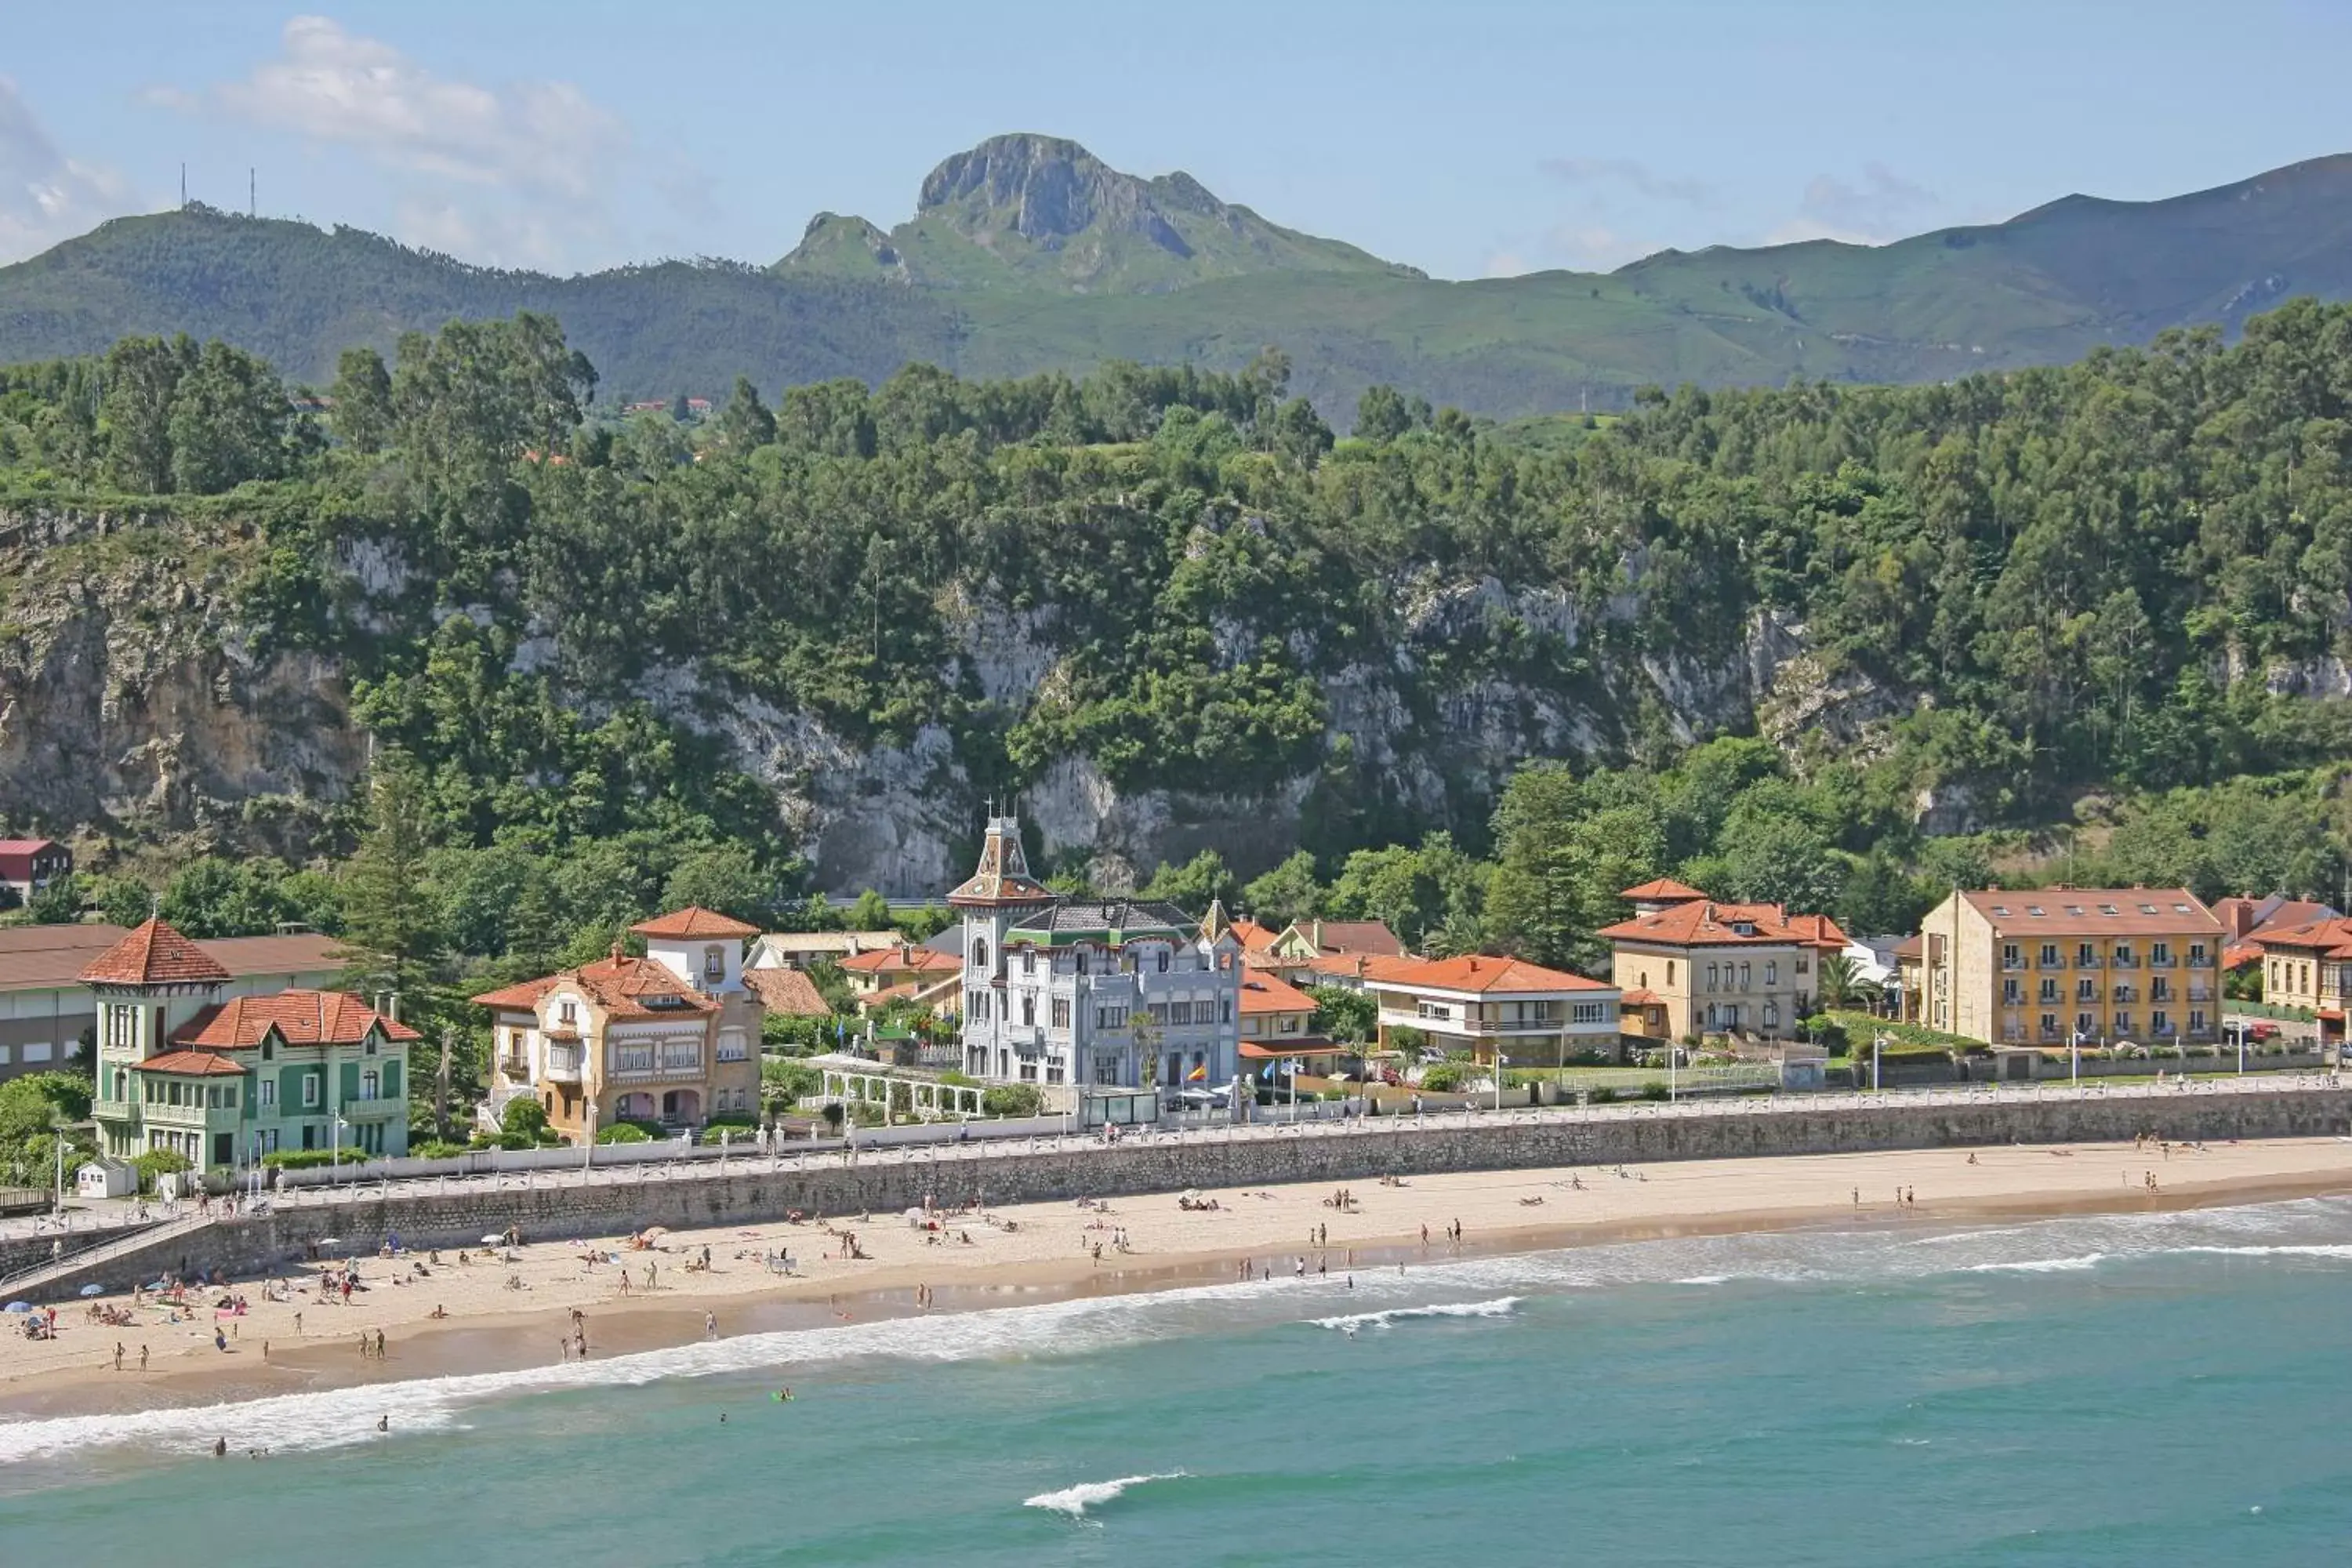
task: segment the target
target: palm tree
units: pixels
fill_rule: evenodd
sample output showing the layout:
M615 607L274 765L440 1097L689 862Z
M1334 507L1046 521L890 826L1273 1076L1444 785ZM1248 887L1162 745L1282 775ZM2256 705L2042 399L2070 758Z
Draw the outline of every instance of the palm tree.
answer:
M1856 988L1856 972L1854 960L1843 952L1825 955L1820 962L1820 1004L1825 1009L1844 1007Z

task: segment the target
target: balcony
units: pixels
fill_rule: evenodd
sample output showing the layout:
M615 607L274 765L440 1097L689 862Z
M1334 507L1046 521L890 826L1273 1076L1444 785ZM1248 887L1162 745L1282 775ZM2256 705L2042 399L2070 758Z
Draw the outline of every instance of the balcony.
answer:
M2073 966L2079 969L2095 969L2102 966L2103 959L2096 953L2077 953Z
M548 1046L543 1076L549 1082L577 1083L581 1079L584 1054L583 1047L577 1045L568 1046L551 1044Z
M2112 959L2112 965L2118 969L2134 969L2139 967L2139 961L2136 955L2126 952L2116 952Z
M2021 973L2029 967L2021 956L2005 957L2000 966L2003 973Z
M527 1058L517 1056L500 1058L497 1066L498 1073L512 1084L521 1084L529 1081L530 1072Z

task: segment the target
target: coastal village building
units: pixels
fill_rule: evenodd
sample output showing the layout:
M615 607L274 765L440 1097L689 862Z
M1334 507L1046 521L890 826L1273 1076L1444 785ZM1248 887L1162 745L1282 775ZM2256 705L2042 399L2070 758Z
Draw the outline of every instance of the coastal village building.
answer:
M746 984L741 966L743 944L758 929L709 910L691 906L632 927L647 943L643 959L615 951L606 959L473 997L492 1014L494 1039L492 1088L483 1113L494 1121L518 1094L537 1097L554 1129L579 1142L616 1121L645 1121L693 1129L716 1117L752 1117L758 1110L762 1003Z
M104 1153L121 1160L160 1150L177 1152L199 1168L220 1173L244 1167L279 1149L355 1148L370 1154L397 1156L407 1151L410 1029L350 994L302 989L223 999L233 977L217 960L161 920L150 920L88 965L79 975L95 998L100 1018L93 1111Z
M959 955L900 939L896 945L859 954L839 963L842 973L856 996L861 1013L897 1000L910 1001L944 1016L956 1010L964 964Z
M2341 1042L2346 1037L2347 997L2352 997L2352 920L2326 915L2295 926L2268 930L2257 939L2264 1003L2312 1011L2322 1042Z
M46 838L0 838L0 885L14 894L14 902L20 905L57 879L69 874L73 867L72 852L66 847Z
M2216 1038L2221 1013L2219 963L2225 928L2188 889L2057 889L1954 892L1924 919L1916 963L1918 1023L1988 1044L2059 1046L2105 1042L2204 1042Z
M1332 958L1359 956L1403 957L1403 946L1384 923L1378 921L1346 921L1316 920L1293 923L1279 931L1245 918L1229 919L1221 902L1213 902L1202 922L1202 935L1213 941L1229 933L1242 947L1244 963L1252 969L1272 973L1294 985L1305 983L1319 963Z
M1349 1048L1313 1029L1315 999L1273 973L1252 969L1244 965L1238 1003L1241 1025L1238 1053L1244 1070L1265 1070L1274 1064L1286 1060L1297 1066L1313 1058L1343 1056Z
M95 1041L98 1013L92 991L81 979L82 971L131 933L115 924L60 924L0 928L0 1079L66 1066L85 1041ZM194 943L229 976L217 994L220 1000L293 989L330 988L351 963L342 943L332 938L307 931L278 935L207 940Z
M961 972L964 1070L976 1077L1023 1082L1119 1087L1226 1085L1238 1076L1242 968L1239 944L1229 936L1205 937L1197 921L1167 903L1131 900L1066 901L1030 876L1013 818L991 818L976 871L947 899L962 918Z
M1668 878L1625 889L1621 895L1633 904L1633 916L1596 933L1612 942L1612 978L1623 991L1627 1031L1663 1042L1716 1034L1769 1041L1789 1039L1815 1007L1821 959L1845 952L1850 939L1828 916L1789 915L1780 904L1725 902Z
M2224 971L2234 972L2262 961L2263 939L2340 916L2337 910L2318 902L2291 900L2279 893L2259 899L2239 896L2221 899L2210 907L2225 930L2221 965Z
M747 953L745 961L746 973L779 968L806 971L821 963L839 963L862 954L893 947L904 942L902 933L894 931L771 932L760 936Z
M1621 988L1606 983L1507 956L1474 955L1435 960L1357 956L1352 961L1354 978L1377 1001L1380 1044L1385 1048L1397 1029L1415 1029L1440 1051L1466 1050L1481 1063L1524 1066L1560 1066L1580 1056L1596 1053L1613 1059L1621 1050Z

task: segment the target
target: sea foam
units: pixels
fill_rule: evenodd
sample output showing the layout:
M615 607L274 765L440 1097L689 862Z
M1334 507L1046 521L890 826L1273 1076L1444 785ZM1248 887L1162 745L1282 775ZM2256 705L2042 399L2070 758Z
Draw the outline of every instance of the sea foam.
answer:
M1309 1320L1311 1326L1333 1330L1352 1335L1366 1328L1389 1329L1400 1321L1419 1319L1467 1318L1497 1318L1510 1315L1521 1298L1507 1296L1488 1300L1403 1307Z

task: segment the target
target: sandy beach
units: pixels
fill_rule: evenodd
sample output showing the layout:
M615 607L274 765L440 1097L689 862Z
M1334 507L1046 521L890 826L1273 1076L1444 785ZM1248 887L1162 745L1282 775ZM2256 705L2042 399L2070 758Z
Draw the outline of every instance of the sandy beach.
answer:
M642 1249L625 1237L529 1237L516 1252L361 1257L350 1301L320 1289L321 1265L287 1272L292 1300L266 1300L264 1280L239 1281L243 1316L106 1298L96 1305L132 1308L138 1324L121 1328L89 1321L89 1302L58 1308L58 1338L43 1342L0 1331L0 1417L215 1402L371 1381L446 1375L557 1362L580 1312L591 1356L608 1356L702 1338L736 1333L1233 1279L1244 1270L1331 1271L1652 1237L1832 1224L1895 1226L2257 1202L2352 1192L2352 1140L2284 1140L2209 1145L2016 1147L1661 1163L1640 1167L1434 1174L1354 1187L1344 1209L1329 1187L1201 1191L1214 1209L1181 1209L1175 1194L1123 1198L1099 1207L1042 1204L946 1216L934 1231L891 1214L661 1234ZM383 1357L361 1352L381 1331ZM863 1257L845 1256L845 1229ZM788 1252L789 1276L771 1265Z

